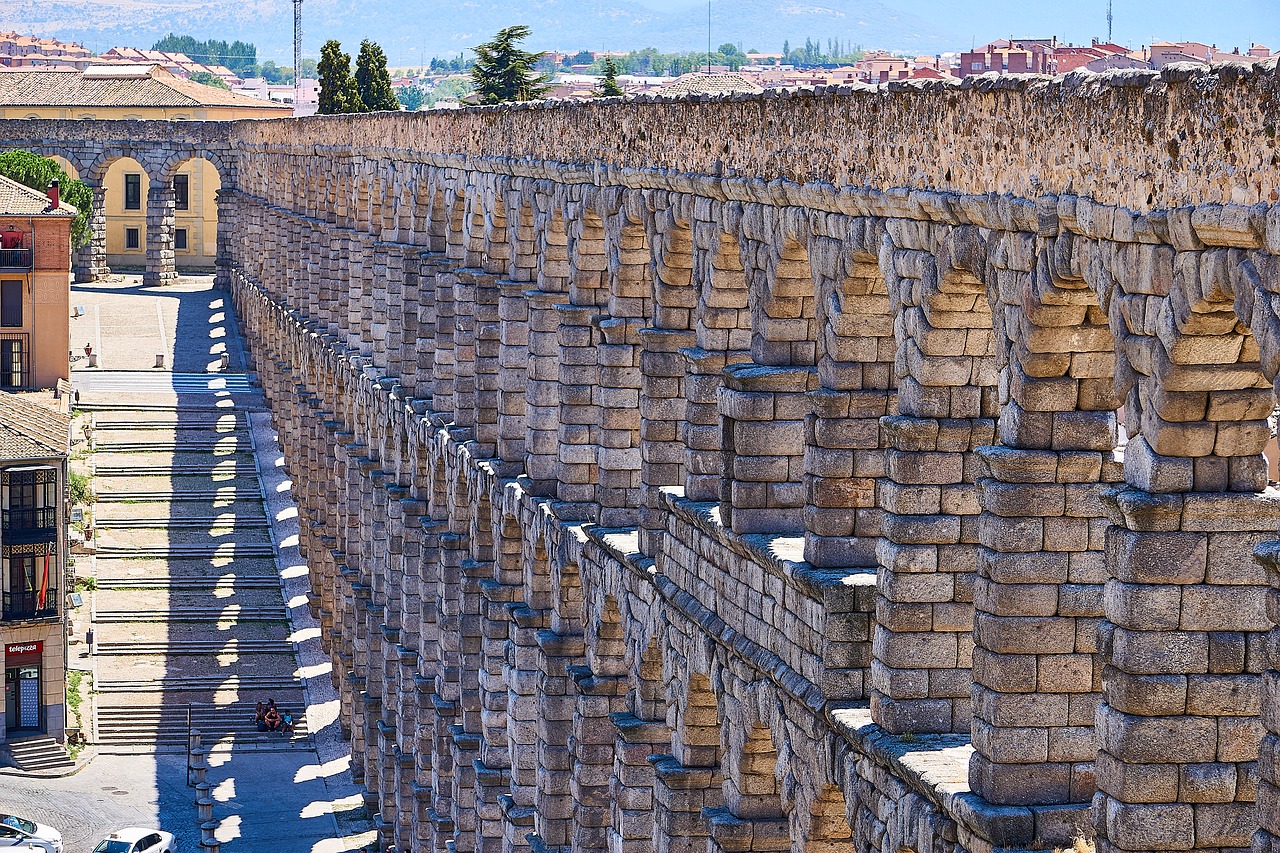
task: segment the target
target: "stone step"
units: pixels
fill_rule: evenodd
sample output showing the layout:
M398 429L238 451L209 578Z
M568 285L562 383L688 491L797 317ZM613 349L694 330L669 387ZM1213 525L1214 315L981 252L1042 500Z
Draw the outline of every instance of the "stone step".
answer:
M304 685L302 680L292 677L257 675L230 675L226 676L165 676L154 679L125 679L110 681L98 681L93 684L96 693L105 694L208 691L227 690L282 691L301 689Z
M278 733L256 731L255 703L241 702L225 705L212 705L201 703L176 703L148 707L99 705L96 716L97 743L101 745L119 745L157 743L186 745L189 731L200 731L205 746L231 738L236 745L245 742L292 742L307 745L309 732L304 705L299 701L279 701L276 707L292 715L295 729L291 738Z
M75 409L79 412L169 412L184 415L197 413L208 414L224 414L228 412L247 412L262 411L265 407L256 405L245 405L243 399L237 400L227 398L217 404L211 404L136 403L84 402L76 404Z
M137 502L204 501L262 501L261 491L233 488L210 490L201 489L156 491L98 492L96 500L100 503Z
M192 608L172 607L163 610L146 613L120 610L95 610L94 623L162 622L263 622L287 620L288 614L284 607L229 605L221 608L209 607Z
M274 555L273 546L268 543L246 544L229 542L215 545L176 544L140 546L109 545L99 544L96 553L101 556L151 557L155 558L170 557L265 557Z
M7 741L11 757L19 769L29 772L54 770L73 767L74 763L63 746L49 736L37 736Z
M96 421L93 425L95 436L105 432L128 431L160 431L185 432L194 431L209 432L221 435L238 435L248 433L248 428L238 418L224 423L213 420L199 421L183 421L179 420L167 421L150 420L128 421Z
M178 463L159 468L146 466L112 465L96 465L93 472L96 477L110 478L115 477L161 476L214 476L257 477L257 469L250 465L212 463L208 465L183 463Z
M206 591L234 589L261 589L268 588L277 589L281 587L280 577L273 575L250 575L246 576L224 576L204 578L178 578L157 576L139 577L123 577L97 576L95 585L101 589L129 590L134 589L165 589L175 591Z
M110 641L98 640L95 644L95 653L100 656L139 655L171 656L178 655L259 654L295 654L295 645L289 640L250 640L228 639L204 640L184 640L168 639L164 640Z
M228 434L226 438L212 440L192 439L144 442L136 441L124 442L94 441L94 452L119 453L173 451L207 451L241 449L250 450L248 440L242 441L234 434Z
M207 530L230 529L266 529L270 526L265 516L258 518L251 518L216 516L189 516L174 518L156 518L96 519L94 527L99 530L162 529L194 529Z

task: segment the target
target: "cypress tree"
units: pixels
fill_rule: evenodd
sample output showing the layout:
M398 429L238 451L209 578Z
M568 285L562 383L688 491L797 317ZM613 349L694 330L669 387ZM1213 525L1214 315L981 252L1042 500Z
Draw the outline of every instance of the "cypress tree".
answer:
M612 57L606 56L602 64L604 74L600 86L600 90L596 93L597 97L606 97L621 96L625 93L616 80L617 66Z
M318 113L326 115L365 111L350 68L350 55L342 52L340 43L335 40L328 40L322 48L318 71L320 86Z
M363 40L356 62L355 82L360 100L366 111L396 111L400 109L400 104L392 88L385 52L375 42Z

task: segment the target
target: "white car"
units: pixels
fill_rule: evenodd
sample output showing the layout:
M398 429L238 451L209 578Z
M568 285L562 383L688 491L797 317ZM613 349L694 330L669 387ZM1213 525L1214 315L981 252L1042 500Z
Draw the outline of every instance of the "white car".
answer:
M60 833L51 827L12 815L0 813L0 848L15 848L20 850L39 851L46 853L63 853L63 841Z
M175 837L169 833L153 829L138 827L127 827L111 834L103 840L93 849L93 853L176 853L176 844Z

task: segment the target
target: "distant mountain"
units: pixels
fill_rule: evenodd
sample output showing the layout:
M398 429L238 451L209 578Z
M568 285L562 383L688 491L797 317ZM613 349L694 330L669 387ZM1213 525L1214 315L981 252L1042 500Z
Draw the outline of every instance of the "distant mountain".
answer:
M434 55L453 55L484 41L505 25L524 23L533 27L532 48L569 50L623 50L653 46L664 51L703 50L707 43L707 6L696 1L662 12L635 0L458 0L454 2L406 3L401 0L303 0L304 54L315 57L323 40L337 37L353 55L361 38L371 38L382 45L394 64L415 64ZM189 34L197 38L242 39L257 44L260 60L273 59L282 64L291 63L292 7L290 0L18 0L7 6L0 27L82 42L99 51L118 44L146 48L167 33ZM728 42L777 53L787 39L796 47L811 37L825 45L829 37L864 46L931 53L958 46L955 37L945 29L875 0L713 0L711 37L715 46Z

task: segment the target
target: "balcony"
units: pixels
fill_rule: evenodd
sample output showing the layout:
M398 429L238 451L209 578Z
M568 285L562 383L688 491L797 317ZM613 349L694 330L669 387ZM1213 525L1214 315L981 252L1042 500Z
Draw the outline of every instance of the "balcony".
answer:
M2 522L0 529L0 537L6 543L55 542L58 536L56 507L37 508L4 510L0 515Z
M32 266L32 250L28 248L0 248L0 270L30 270Z
M7 621L50 618L58 616L57 587L51 579L48 591L43 596L40 592L3 593L3 619Z

